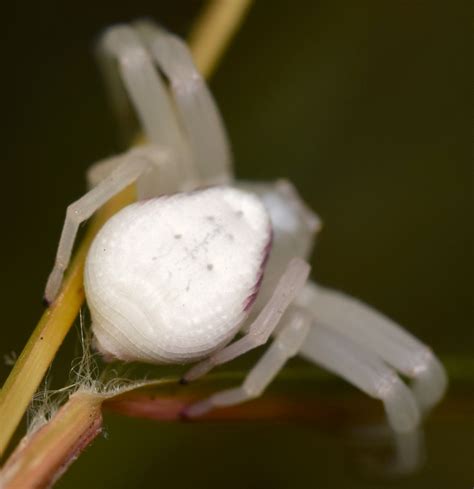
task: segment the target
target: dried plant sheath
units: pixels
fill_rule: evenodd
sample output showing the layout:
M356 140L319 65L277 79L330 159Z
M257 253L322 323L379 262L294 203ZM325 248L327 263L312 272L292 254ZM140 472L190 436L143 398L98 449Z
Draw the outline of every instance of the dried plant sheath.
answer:
M0 489L44 489L50 487L58 480L81 453L102 431L102 410L111 411L125 416L160 421L177 421L182 419L183 409L202 395L198 389L181 388L174 394L166 393L166 388L176 391L177 379L169 379L161 381L129 386L118 390L116 394L81 391L72 394L69 399L58 411L49 422L32 434L25 436L0 471ZM340 428L344 421L365 418L370 410L364 409L359 412L348 414L348 409L339 407L333 403L329 405L319 398L307 399L303 402L284 396L273 395L227 409L215 410L194 421L200 422L225 420L230 421L269 420L317 421L326 425L330 424ZM207 387L201 384L201 389Z
M51 422L45 425L31 435L25 437L4 466L0 475L0 487L4 489L23 488L21 489L44 488L50 487L66 470L69 466L102 430L102 418L101 409L102 397L94 394L84 393L77 393L58 411Z
M102 432L102 408L128 416L163 421L179 420L184 407L196 398L183 396L163 397L133 391L115 396L84 392L74 393L49 422L31 435L25 436L5 464L0 473L0 489L42 489L50 487L56 482L82 452ZM259 409L260 400L252 406L245 405L230 409L213 412L202 420L221 419L237 420L254 419L284 419L289 416L295 418L311 412L314 418L319 409L308 410L295 403L286 404L284 400L273 399L264 401Z

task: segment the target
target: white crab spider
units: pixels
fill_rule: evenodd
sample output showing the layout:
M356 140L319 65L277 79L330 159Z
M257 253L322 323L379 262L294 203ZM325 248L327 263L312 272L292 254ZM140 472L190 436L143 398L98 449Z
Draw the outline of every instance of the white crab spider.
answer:
M390 426L398 433L414 432L423 414L442 398L447 382L445 371L431 350L397 324L358 300L307 281L309 267L306 263L321 221L303 203L289 182L261 183L232 182L230 154L223 125L208 89L194 66L184 42L148 21L112 27L102 37L99 50L109 90L121 118L129 108L128 95L150 144L94 165L87 174L91 190L68 208L55 263L46 288L46 299L53 301L69 261L78 226L117 192L136 181L140 200L152 199L131 205L112 218L98 234L88 255L85 272L86 297L91 311L96 345L107 356L129 360L184 363L201 359L184 377L187 382L267 341L273 335L273 342L239 388L219 392L190 407L185 414L195 417L217 406L228 406L259 396L289 358L297 354L334 372L384 404ZM258 296L247 320L248 305L255 297L272 232L273 244ZM242 338L228 345L239 330L245 333ZM412 380L409 387L402 381L397 371ZM189 191L218 184L209 189Z

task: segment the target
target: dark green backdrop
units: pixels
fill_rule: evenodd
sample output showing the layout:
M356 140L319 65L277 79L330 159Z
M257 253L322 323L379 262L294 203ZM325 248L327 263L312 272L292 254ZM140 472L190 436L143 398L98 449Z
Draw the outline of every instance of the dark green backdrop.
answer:
M472 174L470 142L472 63L470 2L392 1L258 1L210 85L221 108L232 141L238 177L250 179L292 179L308 203L324 218L325 226L313 263L313 276L323 283L346 290L379 307L429 344L448 362L454 377L449 414L432 418L427 427L428 462L424 470L414 477L389 483L389 487L470 487L474 482L474 471L470 468L474 430L472 415L472 356L474 341L472 314ZM42 290L54 256L66 205L84 192L84 173L89 164L119 149L116 126L107 105L92 54L94 39L108 24L148 14L182 36L186 34L202 2L136 0L132 2L10 2L2 8L1 74L2 156L2 316L0 330L0 352L20 351L41 313ZM381 481L362 478L348 468L344 436L326 433L320 425L254 424L162 425L108 417L109 440L99 440L62 481L59 487L194 487L381 487ZM61 353L58 370L67 371L74 347L74 334ZM345 392L359 399L351 387L333 380ZM8 374L8 366L0 365L1 380Z

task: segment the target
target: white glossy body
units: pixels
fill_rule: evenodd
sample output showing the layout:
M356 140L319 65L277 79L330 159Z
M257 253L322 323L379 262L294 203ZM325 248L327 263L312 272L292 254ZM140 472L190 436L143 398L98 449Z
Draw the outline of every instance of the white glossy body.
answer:
M92 325L97 347L107 357L128 361L135 360L156 363L185 363L203 358L229 342L235 335L247 315L258 288L271 239L271 228L268 215L260 200L250 193L228 187L214 187L205 190L146 200L126 207L107 222L96 237L88 255L85 268L85 288L92 319Z

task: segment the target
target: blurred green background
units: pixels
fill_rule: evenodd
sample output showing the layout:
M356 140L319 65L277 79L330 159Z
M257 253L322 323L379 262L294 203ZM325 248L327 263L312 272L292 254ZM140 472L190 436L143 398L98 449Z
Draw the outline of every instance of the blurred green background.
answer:
M399 321L439 353L454 374L447 400L426 424L427 464L413 477L386 481L359 475L348 437L314 424L269 423L159 424L110 416L106 420L110 436L95 443L57 486L63 488L194 487L286 488L465 487L474 485L472 462L474 435L472 265L472 43L471 36L472 6L471 2L389 1L259 1L255 5L210 84L228 126L239 178L271 180L282 176L294 182L307 202L326 222L313 261L313 276L319 281L358 296ZM0 195L3 221L2 241L3 315L0 330L0 353L20 352L42 311L42 290L53 261L66 206L85 191L84 172L91 163L122 149L93 57L94 41L106 25L148 15L185 37L202 4L194 0L113 2L10 2L2 8L2 130L3 190ZM66 375L75 346L75 333L71 334L55 366L59 384ZM352 388L333 378L337 393L355 404L364 398ZM300 386L323 397L333 395L315 382ZM4 381L10 367L0 364L0 379Z

